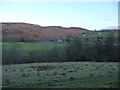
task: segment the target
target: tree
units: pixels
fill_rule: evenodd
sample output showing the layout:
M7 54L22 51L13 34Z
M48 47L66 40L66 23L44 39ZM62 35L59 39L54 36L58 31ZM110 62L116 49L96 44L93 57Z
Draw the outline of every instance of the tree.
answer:
M98 40L96 41L95 42L96 55L96 61L104 61L105 51L105 47L103 42L99 40Z
M113 61L115 60L116 62L117 56L117 46L114 45L116 40L114 36L113 37L113 33L112 33L106 38L105 43L105 48L106 58L107 62L108 60Z
M29 37L25 35L22 35L19 39L20 42L26 42L30 41Z
M2 39L3 42L17 42L18 40L18 38L14 36L10 36L9 34L9 36L7 35L5 36L3 36Z
M26 54L21 46L17 44L18 45L14 45L11 47L9 47L5 45L2 46L2 54L3 52L2 57L2 64L10 64L21 63L25 63L27 59L27 54Z
M77 38L74 39L69 43L70 44L66 46L65 51L66 59L68 59L68 61L80 61L81 59L81 54L82 46L81 39Z

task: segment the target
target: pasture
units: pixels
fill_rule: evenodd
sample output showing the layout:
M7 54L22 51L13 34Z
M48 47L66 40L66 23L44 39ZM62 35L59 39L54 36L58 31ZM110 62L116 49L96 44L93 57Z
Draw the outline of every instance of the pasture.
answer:
M3 71L3 78L2 76L3 82L3 88L118 88L118 63L116 62L61 62L57 63L39 63L21 64L7 65L3 65L2 69Z
M92 38L101 37L105 38L111 35L111 33L114 37L118 37L118 32L98 32L96 33L88 33L84 36L80 36L83 38Z
M63 47L67 44L64 42L65 43L55 42L29 42L31 43L27 42L26 43L24 42L3 42L5 43L0 43L0 45L1 45L9 50L15 47L19 47L17 48L21 47L23 50L24 51L28 53L31 51L41 51L41 52L45 50L47 50L54 47Z

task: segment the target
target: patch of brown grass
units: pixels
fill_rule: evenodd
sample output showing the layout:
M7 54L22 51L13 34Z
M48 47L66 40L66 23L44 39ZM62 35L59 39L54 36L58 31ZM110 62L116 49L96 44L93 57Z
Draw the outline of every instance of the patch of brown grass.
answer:
M45 66L33 66L29 67L32 68L38 71L51 70L55 68L56 67L47 65Z

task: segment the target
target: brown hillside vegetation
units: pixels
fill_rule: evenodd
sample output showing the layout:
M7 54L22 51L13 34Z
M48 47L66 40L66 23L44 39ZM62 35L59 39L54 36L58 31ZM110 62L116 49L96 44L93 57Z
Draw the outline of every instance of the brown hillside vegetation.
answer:
M39 25L26 23L4 23L6 22L2 23L2 33L3 37L6 37L10 36L20 39L18 38L25 37L29 38L29 41L35 40L33 41L39 41L52 40L65 39L69 37L73 37L82 35L84 33L89 32L89 30L81 28L76 27L64 28L66 27L56 26L50 26L44 27Z

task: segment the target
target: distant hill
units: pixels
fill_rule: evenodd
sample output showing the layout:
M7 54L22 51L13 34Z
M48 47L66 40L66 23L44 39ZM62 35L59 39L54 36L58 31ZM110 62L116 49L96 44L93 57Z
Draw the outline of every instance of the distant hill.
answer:
M33 42L31 41L52 41L59 40L63 39L61 40L66 40L66 39L78 36L80 36L84 33L89 32L89 30L78 27L73 27L67 28L59 26L48 26L44 27L39 25L26 23L18 23L20 22L15 23L11 23L3 22L2 25L2 31L3 41L7 41L7 42L11 41L15 42L14 41L22 42L23 41Z
M120 29L120 27L119 29L120 25L118 26L116 25L112 25L114 26L109 26L103 29L106 30L116 30Z

